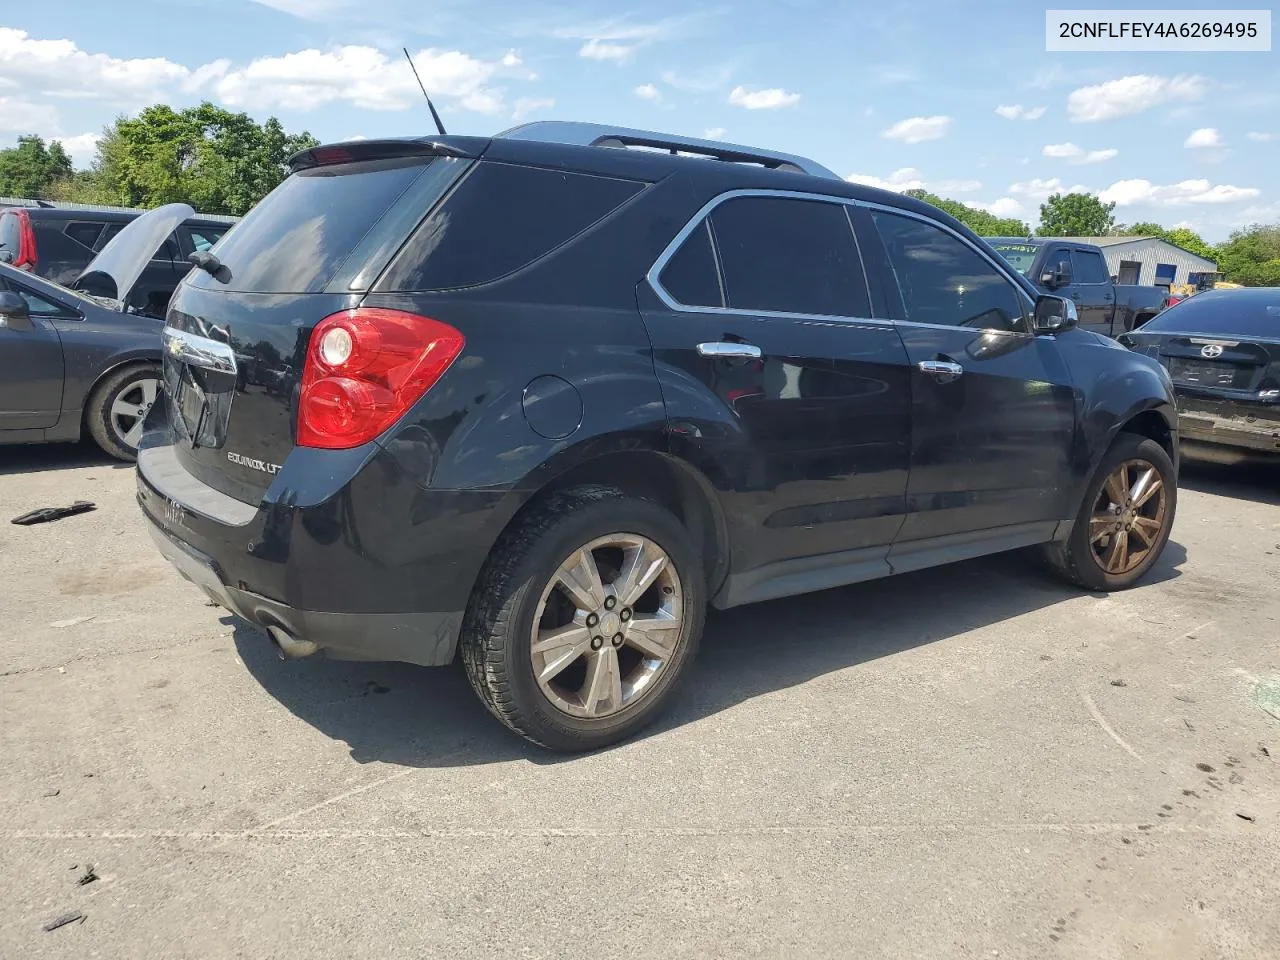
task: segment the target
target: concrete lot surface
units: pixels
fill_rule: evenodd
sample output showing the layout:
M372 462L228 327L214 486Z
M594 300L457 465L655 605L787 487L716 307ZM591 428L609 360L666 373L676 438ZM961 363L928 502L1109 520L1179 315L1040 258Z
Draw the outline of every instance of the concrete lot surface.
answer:
M1280 699L1280 538L1280 468L1245 465L1188 465L1173 542L1150 582L1121 596L1090 596L1059 586L1016 554L711 616L697 671L669 719L643 738L597 755L564 759L529 749L485 715L459 671L276 659L263 635L210 606L154 553L133 502L133 475L81 449L0 449L0 958L464 957L1261 958L1280 958L1280 724L1263 707ZM98 511L27 529L8 524L11 515L77 499L95 500ZM71 911L85 918L45 933L42 926Z

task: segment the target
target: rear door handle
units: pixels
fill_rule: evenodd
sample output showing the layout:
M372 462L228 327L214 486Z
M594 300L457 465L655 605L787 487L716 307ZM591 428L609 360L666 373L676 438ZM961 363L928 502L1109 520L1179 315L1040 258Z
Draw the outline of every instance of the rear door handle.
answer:
M697 351L702 357L715 358L762 359L762 349L754 344L726 341L717 341L697 344Z
M953 361L933 360L924 360L917 364L918 369L923 373L933 377L940 382L948 382L957 378L963 374L964 369L960 364Z

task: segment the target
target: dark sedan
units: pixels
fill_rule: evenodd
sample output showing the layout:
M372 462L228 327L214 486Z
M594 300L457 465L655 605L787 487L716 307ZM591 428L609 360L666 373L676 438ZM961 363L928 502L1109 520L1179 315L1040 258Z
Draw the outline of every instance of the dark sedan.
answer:
M1176 304L1136 331L1118 338L1125 346L1158 359L1168 369L1176 391L1182 435L1185 439L1280 455L1280 287L1206 291Z
M131 222L80 274L77 291L0 262L0 444L76 441L87 432L106 453L123 460L134 459L144 420L161 386L161 320L139 313L125 304L154 252L192 210L176 203L150 212Z

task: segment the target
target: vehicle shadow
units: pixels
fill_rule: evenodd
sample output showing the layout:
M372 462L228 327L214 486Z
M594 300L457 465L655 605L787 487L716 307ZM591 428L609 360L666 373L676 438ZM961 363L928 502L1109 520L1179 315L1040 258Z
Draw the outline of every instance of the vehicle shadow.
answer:
M640 735L640 740L708 717L755 697L801 684L815 678L1032 612L1086 593L1065 586L1042 571L1022 552L710 614L692 681L683 687L666 718ZM295 715L329 737L346 742L353 760L425 767L476 765L519 759L545 764L573 758L545 752L519 739L486 713L459 668L426 668L403 664L328 661L318 657L299 661L281 661L263 631L236 618L233 638L242 660L264 689ZM1187 555L1183 547L1172 540L1146 584L1177 578Z
M133 464L117 460L109 456L91 442L17 445L0 447L0 476L92 467L116 469L132 469Z
M1189 448L1184 445L1184 458L1181 465L1179 480L1179 488L1239 499L1250 500L1261 504L1280 505L1280 457L1254 457L1226 454L1206 448Z

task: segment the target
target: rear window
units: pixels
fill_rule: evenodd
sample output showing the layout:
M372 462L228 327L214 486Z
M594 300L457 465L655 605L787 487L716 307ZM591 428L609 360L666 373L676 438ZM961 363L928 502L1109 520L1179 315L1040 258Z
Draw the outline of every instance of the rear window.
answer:
M232 274L225 284L200 271L192 273L190 282L213 289L265 293L313 293L322 291L375 226L435 163L421 158L399 158L312 168L293 174L258 204L224 239L216 255Z
M1008 263L1017 271L1026 277L1031 268L1040 249L1038 245L1023 243L997 242L990 242L990 246Z
M1141 332L1191 334L1198 334L1245 339L1262 338L1280 338L1280 289L1274 293L1248 294L1241 296L1218 296L1201 294L1193 296L1162 312L1142 326Z
M378 286L385 291L439 290L472 286L499 279L531 263L598 222L643 188L643 183L584 174L482 161L440 208L422 223Z

